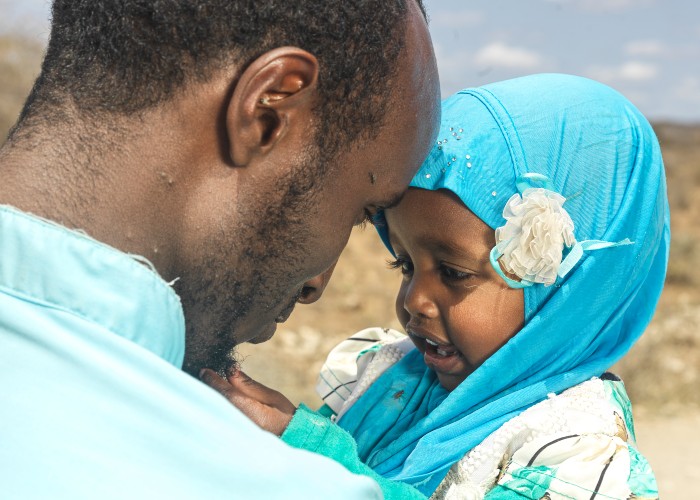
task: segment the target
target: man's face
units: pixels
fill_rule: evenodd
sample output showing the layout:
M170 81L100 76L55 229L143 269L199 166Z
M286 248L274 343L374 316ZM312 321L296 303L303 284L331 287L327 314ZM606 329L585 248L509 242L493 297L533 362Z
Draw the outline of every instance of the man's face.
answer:
M187 345L184 370L195 375L203 366L224 372L233 362L230 352L240 342L263 342L273 335L277 324L289 316L305 282L333 265L347 242L353 226L375 211L397 202L429 150L439 121L439 84L434 56L425 21L417 6L413 4L405 35L405 48L401 54L384 125L373 140L360 140L348 151L338 154L323 170L326 174L319 177L318 153L313 135L301 130L291 130L269 158L270 162L288 162L290 174L282 179L258 173L254 179L246 179L246 172L237 173L239 186L256 186L247 188L239 187L235 197L225 191L226 181L218 179L204 192L219 199L205 204L218 215L218 226L204 228L196 248L184 249L195 263L175 286L182 299L187 321Z

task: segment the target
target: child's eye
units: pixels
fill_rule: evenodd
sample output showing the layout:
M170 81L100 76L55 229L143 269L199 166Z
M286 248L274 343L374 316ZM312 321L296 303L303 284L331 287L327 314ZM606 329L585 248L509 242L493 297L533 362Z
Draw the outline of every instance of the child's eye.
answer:
M442 264L440 267L441 274L447 279L451 281L459 281L471 278L474 274L467 272L458 270L452 267Z
M396 260L390 261L387 262L388 267L392 269L399 269L403 275L408 275L412 274L413 270L413 264L407 259L403 257L399 256Z

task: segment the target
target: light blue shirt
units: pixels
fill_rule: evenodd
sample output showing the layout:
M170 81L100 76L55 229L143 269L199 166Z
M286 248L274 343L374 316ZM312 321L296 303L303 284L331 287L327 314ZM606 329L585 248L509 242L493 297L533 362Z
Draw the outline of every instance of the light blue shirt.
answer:
M289 447L272 435L259 429L220 395L180 370L184 351L184 317L178 297L162 279L144 263L84 235L0 205L0 497L10 499L147 498L151 499L230 498L381 498L381 492L372 480L351 474L330 459Z

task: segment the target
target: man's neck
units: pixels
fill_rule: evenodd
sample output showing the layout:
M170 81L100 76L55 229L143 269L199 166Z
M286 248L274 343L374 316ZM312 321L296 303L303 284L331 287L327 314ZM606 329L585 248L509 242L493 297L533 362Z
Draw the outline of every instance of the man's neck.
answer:
M69 120L53 127L45 125L17 133L0 151L0 174L3 179L0 189L0 202L61 224L72 229L78 229L101 241L126 252L141 255L151 260L159 271L167 278L172 240L171 220L177 207L174 180L178 166L173 155L177 150L166 138L158 137L146 120L138 124L140 128L137 133L130 132L137 127L121 127L113 121L108 128L84 121Z

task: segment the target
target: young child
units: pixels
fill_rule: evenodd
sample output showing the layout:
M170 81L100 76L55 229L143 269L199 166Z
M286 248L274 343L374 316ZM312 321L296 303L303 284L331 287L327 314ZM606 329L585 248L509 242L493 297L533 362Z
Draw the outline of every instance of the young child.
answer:
M289 444L333 457L355 471L406 483L435 498L658 498L657 486L649 465L636 448L630 403L621 381L605 371L626 353L649 324L664 282L669 246L669 216L662 160L657 140L648 122L623 96L601 84L575 76L535 75L459 92L443 103L442 125L437 142L400 204L375 217L378 230L403 277L396 303L397 315L408 336L376 328L362 331L331 352L318 386L334 422L301 406L281 436ZM412 496L409 490L382 483L389 496Z

